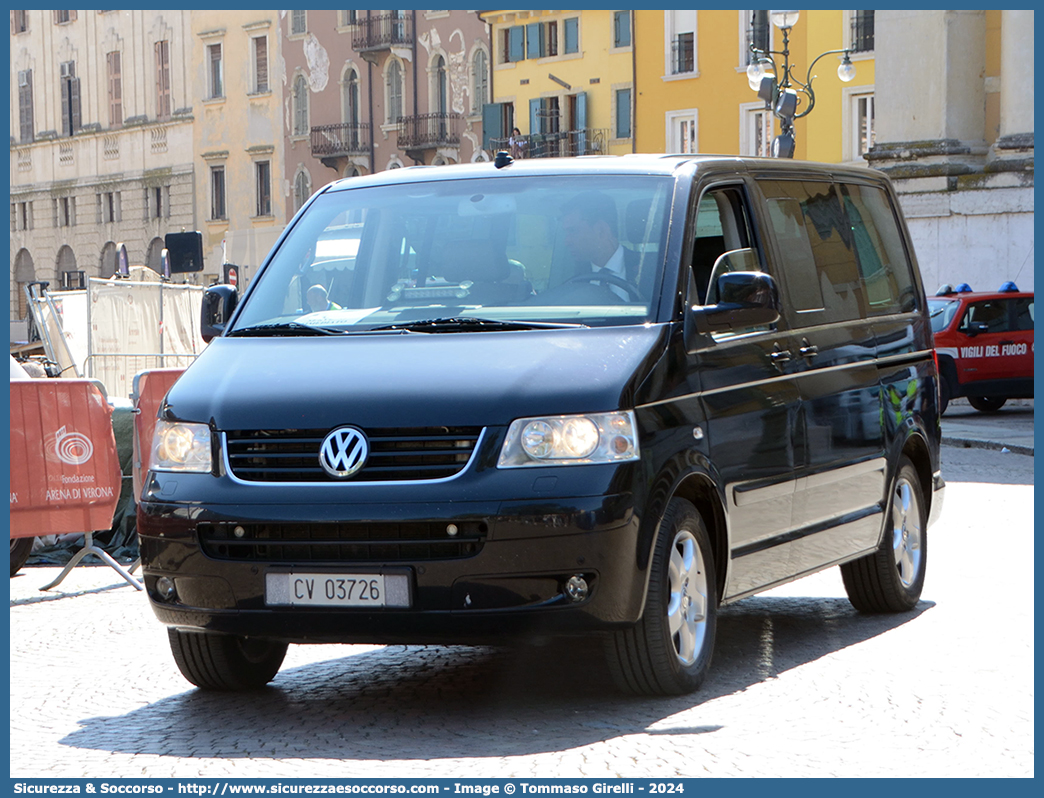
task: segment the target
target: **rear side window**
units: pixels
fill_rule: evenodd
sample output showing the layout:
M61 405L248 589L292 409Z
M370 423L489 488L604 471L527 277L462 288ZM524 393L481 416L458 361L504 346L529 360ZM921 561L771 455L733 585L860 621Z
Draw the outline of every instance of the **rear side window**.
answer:
M858 260L859 271L864 282L869 314L874 315L905 312L916 310L916 299L911 268L896 219L886 192L878 187L854 184L841 184L840 190L852 230L852 237Z
M1034 330L1034 300L1031 296L1027 298L1018 298L1014 300L1016 316L1016 329L1020 331Z
M797 324L801 326L859 319L865 316L863 281L856 260L849 224L838 196L831 183L808 181L758 181L766 197L770 223L782 256L784 277L789 303L797 315Z

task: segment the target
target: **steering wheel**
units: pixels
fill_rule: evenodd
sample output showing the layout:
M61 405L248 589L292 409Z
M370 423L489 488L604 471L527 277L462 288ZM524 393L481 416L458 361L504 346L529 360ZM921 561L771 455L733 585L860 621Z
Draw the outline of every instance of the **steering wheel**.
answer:
M564 285L575 282L593 283L598 282L619 286L625 290L631 298L638 302L643 302L644 300L637 287L628 281L614 274L603 270L599 272L583 273L575 275L561 284Z

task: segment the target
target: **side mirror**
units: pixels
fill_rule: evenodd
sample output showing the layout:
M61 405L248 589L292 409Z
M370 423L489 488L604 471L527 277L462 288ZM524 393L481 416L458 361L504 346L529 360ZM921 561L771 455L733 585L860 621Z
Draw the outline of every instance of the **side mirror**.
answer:
M977 336L977 335L989 332L989 327L987 322L970 322L965 331L968 336L973 337Z
M207 288L203 295L201 311L201 332L204 341L209 343L214 337L220 336L223 332L237 305L238 299L238 294L235 287L230 285L215 285Z
M690 312L696 331L706 334L710 332L767 325L779 320L781 308L778 288L772 276L762 272L738 271L719 274L715 285L717 304L693 307Z

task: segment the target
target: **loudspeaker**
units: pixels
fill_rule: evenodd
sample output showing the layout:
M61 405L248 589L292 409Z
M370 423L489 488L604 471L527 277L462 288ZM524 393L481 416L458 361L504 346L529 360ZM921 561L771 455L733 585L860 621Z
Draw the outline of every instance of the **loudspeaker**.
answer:
M198 272L204 270L202 234L198 231L178 233L169 233L165 235L164 240L165 246L169 253L170 273L179 273Z

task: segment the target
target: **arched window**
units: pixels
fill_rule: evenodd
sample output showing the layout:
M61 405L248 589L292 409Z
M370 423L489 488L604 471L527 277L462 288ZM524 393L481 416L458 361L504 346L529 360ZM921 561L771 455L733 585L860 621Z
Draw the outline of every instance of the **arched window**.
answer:
M115 274L117 263L117 255L116 244L110 241L105 244L100 254L98 270L98 276L104 279L110 277Z
M433 111L438 114L445 115L448 111L448 83L446 65L445 59L441 55L437 55L433 63L433 76L434 80L433 87L434 106Z
M480 114L483 106L488 102L489 85L488 62L487 56L484 50L480 48L475 53L472 60L472 95L471 108L472 114Z
M71 247L67 245L63 245L60 249L56 261L56 269L59 279L59 283L61 280L61 274L64 272L77 270L75 255Z
M355 165L349 164L346 168L343 175L344 178L350 178L357 177L361 174L359 170Z
M14 277L18 294L17 300L18 318L23 319L27 316L27 300L25 294L25 285L36 280L34 263L31 255L28 250L23 248L16 255L14 267Z
M349 68L345 73L343 85L343 122L355 129L359 124L359 85L358 76L353 68Z
M307 81L303 75L298 75L294 82L293 99L293 135L303 136L309 134L308 111L308 86Z
M162 273L162 268L161 257L164 246L164 240L156 236L150 243L147 252L146 261L145 265L152 270L158 273Z
M386 74L387 102L387 113L386 120L388 124L395 124L402 115L402 97L403 93L402 80L402 69L398 60L392 59L389 63Z
M299 210L310 196L311 192L310 176L307 171L302 169L296 176L294 184L294 211Z

